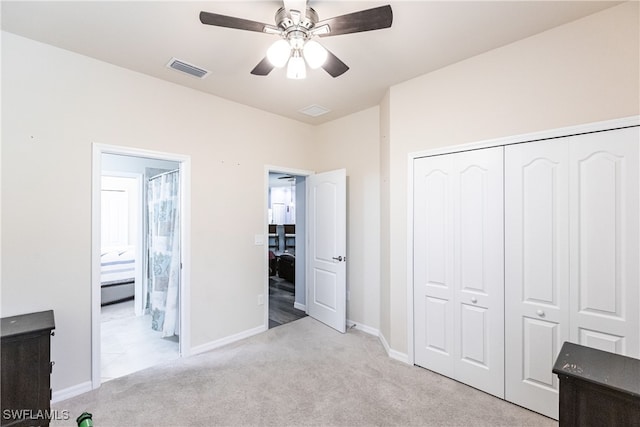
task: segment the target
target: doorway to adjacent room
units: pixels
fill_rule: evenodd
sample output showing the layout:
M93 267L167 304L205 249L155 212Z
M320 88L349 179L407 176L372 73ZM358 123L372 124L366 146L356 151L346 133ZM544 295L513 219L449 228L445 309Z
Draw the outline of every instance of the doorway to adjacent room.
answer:
M92 292L92 385L95 389L103 382L179 357L187 346L183 338L188 338L189 325L186 321L188 283L185 272L188 262L183 250L188 235L185 230L189 216L188 209L189 157L122 148L94 145Z
M265 166L265 234L268 238L268 245L265 245L265 293L269 295L271 278L288 275L287 268L294 271L294 282L293 308L304 312L311 317L342 333L346 330L346 169L341 169L319 173ZM272 205L270 182L291 180L295 176L294 185L289 181L289 202L293 200L292 193L295 186L295 207L289 210L289 217L286 216L287 191L285 191L284 200L274 197ZM295 224L294 233L286 233L284 224L279 228L277 223L291 220L291 215L295 215ZM293 259L293 267L286 263L288 256L287 252L292 236L296 241ZM268 328L270 321L270 301L268 297L265 309L264 325ZM278 218L279 212L284 212L284 218ZM256 240L262 242L262 238L256 235ZM272 321L272 326L279 326Z
M307 316L305 302L305 266L304 247L305 219L305 176L294 173L278 172L269 172L267 201L268 213L268 256L269 260L268 313L268 327L273 328Z

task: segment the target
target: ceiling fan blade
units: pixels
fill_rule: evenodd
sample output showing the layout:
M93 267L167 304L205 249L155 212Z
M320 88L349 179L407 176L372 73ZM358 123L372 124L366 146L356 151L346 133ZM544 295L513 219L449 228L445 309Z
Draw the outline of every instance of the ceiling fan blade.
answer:
M323 25L329 25L330 29L330 33L326 34L319 34L320 37L324 37L382 29L391 27L393 19L393 13L390 5L364 10L327 19L316 23L313 27L319 27Z
M200 13L200 21L204 24L235 29L259 32L265 32L265 28L269 28L274 26L267 24L249 20L223 15L202 11Z
M331 52L327 50L328 55L326 60L322 67L325 71L335 78L345 73L349 68L347 65Z
M268 59L268 58L265 57L257 64L251 72L251 74L261 76L265 76L267 75L275 68Z

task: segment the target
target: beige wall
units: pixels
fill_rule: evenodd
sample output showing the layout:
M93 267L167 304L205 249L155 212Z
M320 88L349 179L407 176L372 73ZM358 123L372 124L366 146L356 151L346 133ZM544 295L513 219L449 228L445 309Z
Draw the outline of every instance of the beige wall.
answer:
M265 307L257 305L257 295L264 293L264 247L254 245L254 235L264 231L264 164L313 170L313 127L149 77L7 33L2 33L2 299L2 316L54 308L57 328L51 355L56 362L52 380L54 392L91 380L91 315L91 172L93 142L190 155L192 163L191 296L191 346L197 346L263 325Z
M90 381L91 150L93 142L190 155L192 162L192 221L191 346L204 344L262 325L264 313L256 298L263 290L263 247L254 245L254 235L264 230L264 164L320 171L345 167L349 177L349 319L380 330L393 349L407 354L407 211L407 153L419 150L639 114L638 2L628 3L470 59L390 88L381 105L316 128L2 32L2 316L54 308L58 329L53 343L54 391Z
M407 347L407 166L409 153L433 148L635 115L640 113L638 2L629 2L501 48L489 52L390 88L389 118L390 122L390 200L381 209L390 211L390 291L388 299L382 298L381 305L390 309L389 343L392 348L403 353L412 352Z
M380 333L387 342L390 335L391 320L390 315L390 259L390 184L390 142L391 138L390 131L390 93L388 90L380 104L380 220L381 224L380 233L380 317Z
M380 297L379 253L380 205L379 166L380 162L379 138L379 109L375 107L348 116L314 128L317 151L315 162L317 172L345 168L347 172L347 284L351 299L347 302L347 318L357 324L368 326L375 329L379 329Z

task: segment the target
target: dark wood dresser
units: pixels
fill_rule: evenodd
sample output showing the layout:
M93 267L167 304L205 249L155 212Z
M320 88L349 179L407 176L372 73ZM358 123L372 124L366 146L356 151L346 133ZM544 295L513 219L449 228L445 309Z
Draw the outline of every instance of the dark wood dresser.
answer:
M53 364L50 359L50 338L55 327L53 310L2 318L0 327L1 335L0 349L1 381L0 426L49 426L49 421L51 393L50 384L50 376Z
M583 346L565 341L562 347L552 371L557 374L560 380L559 399L559 426L598 426L640 426L640 360Z

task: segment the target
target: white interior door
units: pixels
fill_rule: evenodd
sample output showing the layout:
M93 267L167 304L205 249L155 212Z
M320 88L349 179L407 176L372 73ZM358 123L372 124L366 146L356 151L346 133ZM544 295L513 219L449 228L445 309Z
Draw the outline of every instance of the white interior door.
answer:
M639 247L639 212L640 196L639 179L640 133L636 127L571 137L569 141L570 176L570 213L572 221L570 227L570 277L571 342L637 358L640 357L640 315L638 304L640 300L639 269L640 252Z
M414 164L414 325L415 363L463 382L500 397L504 397L504 317L503 232L503 148L495 148L417 159Z
M310 316L343 333L346 331L346 170L342 169L308 176L307 181L307 224L308 228L307 255L307 309Z
M454 377L453 356L454 334L453 231L452 201L453 181L453 155L445 155L416 159L414 163L414 329L415 364L450 377Z
M505 374L505 399L558 420L558 377L551 372L563 342L569 339L569 175L568 143L566 139L522 144L505 147Z
M487 149L458 153L454 159L455 187L454 210L454 284L455 288L454 329L459 336L454 342L456 379L499 397L504 398L504 287L503 170L503 146Z

